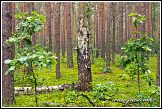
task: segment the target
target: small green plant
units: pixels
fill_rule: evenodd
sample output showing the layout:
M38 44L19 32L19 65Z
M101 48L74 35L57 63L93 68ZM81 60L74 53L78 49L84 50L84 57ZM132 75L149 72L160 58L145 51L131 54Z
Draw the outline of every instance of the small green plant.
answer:
M93 86L93 96L95 100L96 101L101 100L99 101L104 101L109 99L113 97L115 94L116 96L116 94L118 91L118 89L115 85L115 84L110 81L107 82L102 84L97 84Z
M71 91L66 93L65 94L65 103L67 104L71 103L75 103L75 102L77 99L78 98L77 93L76 91Z
M122 48L124 52L124 53L123 57L122 55L119 61L124 68L126 68L127 72L129 72L129 74L134 80L135 76L137 74L138 88L140 94L140 75L142 74L143 77L141 78L146 79L146 80L149 84L151 86L152 79L149 74L150 72L150 71L147 64L147 53L151 52L151 48L153 39L152 38L148 38L144 36L138 39L131 39L125 43L124 47ZM137 31L137 24L142 23L144 19L144 17L140 15L135 13L132 13L128 15L133 17L133 22L134 26L136 29ZM140 33L136 32L134 33L137 35Z
M38 44L34 45L32 43L32 34L36 32L41 31L41 29L45 21L45 17L44 16L37 13L37 12L34 11L30 13L23 13L21 12L15 15L15 18L18 19L18 23L16 27L16 32L11 34L13 35L7 40L6 41L7 44L12 44L13 42L16 46L15 58L13 59L8 59L3 63L7 64L7 68L6 75L10 73L14 70L17 69L21 69L21 66L25 66L26 68L30 66L32 68L30 72L26 73L27 81L30 81L31 84L34 89L35 100L36 102L36 106L38 106L37 95L37 91L36 89L37 85L41 84L43 79L37 80L38 71L37 73L36 70L40 70L42 67L46 67L50 68L53 62L55 62L54 60L56 57L50 52L48 52ZM19 47L19 43L22 41L24 41L24 47ZM33 69L34 68L36 69Z
M111 73L112 71L110 67L107 67L103 69L103 73Z

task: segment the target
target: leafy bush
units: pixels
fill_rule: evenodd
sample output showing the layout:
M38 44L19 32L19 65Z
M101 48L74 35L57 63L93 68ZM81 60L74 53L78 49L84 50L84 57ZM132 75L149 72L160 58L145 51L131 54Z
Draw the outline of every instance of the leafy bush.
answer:
M112 71L110 67L107 67L103 69L103 73L111 73Z
M108 99L113 97L118 91L118 88L115 86L116 85L109 81L103 84L97 84L93 86L93 96L95 100L99 100L104 101Z

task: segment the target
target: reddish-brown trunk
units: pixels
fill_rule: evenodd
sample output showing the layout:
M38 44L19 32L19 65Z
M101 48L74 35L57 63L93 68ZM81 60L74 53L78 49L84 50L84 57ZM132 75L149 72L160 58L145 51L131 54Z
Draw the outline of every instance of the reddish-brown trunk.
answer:
M72 38L71 34L72 36L71 29L71 11L70 13L71 9L70 3L67 3L66 8L67 6L66 10L67 8L67 17L66 15L67 19L66 25L67 31L67 64L68 68L73 68L74 67L73 62L73 54L72 50L73 52L72 47Z
M108 3L107 8L107 14L108 12L107 19L107 31L106 44L106 67L110 67L110 25L111 27L110 20L110 3Z
M57 79L60 78L60 3L56 3L56 10L55 25L55 30L56 44L56 58L57 56L56 62L57 60L56 69L56 77Z
M2 46L3 44L2 49L3 52L2 57L2 63L3 61L2 66L2 103L4 106L12 104L15 102L14 97L14 75L12 71L9 75L5 75L7 68L6 64L4 64L4 61L7 59L12 59L13 57L12 47L8 45L6 45L5 41L11 36L12 28L12 6L11 2L3 2L2 5L2 22L3 20L2 25Z

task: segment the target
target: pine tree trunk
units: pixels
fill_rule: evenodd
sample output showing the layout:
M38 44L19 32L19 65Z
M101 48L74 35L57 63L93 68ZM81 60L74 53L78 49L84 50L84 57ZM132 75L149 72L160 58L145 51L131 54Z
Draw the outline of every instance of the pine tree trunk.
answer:
M112 12L113 10L112 14L113 12L113 19L112 17L113 21L113 29L112 42L112 63L115 64L115 56L116 50L115 37L116 37L115 33L116 29L115 31L116 26L115 25L116 21L115 23L116 19L115 20L116 12L116 3L112 3L113 8Z
M160 68L161 64L160 59L161 61L160 54L160 50L161 52L160 47L160 42L161 44L160 39L160 25L158 28L158 32L157 30L158 34L158 53L157 64L157 68L156 81L156 85L159 86L160 86ZM159 14L157 18L158 20L158 24L160 24L160 16Z
M95 21L95 26L96 40L96 49L97 47L96 54L96 58L98 58L99 54L98 50L99 48L99 41L98 36L99 38L99 32L98 19L99 15L98 17L98 9L99 11L98 7L98 3L95 3L95 19L94 17Z
M159 86L160 86L160 38L159 39L159 43L158 47L159 45L158 49L158 53L157 64L157 68L156 81L156 85ZM160 36L160 34L158 35Z
M63 6L63 17L64 15L63 20L63 31L62 44L62 55L65 59L65 42L66 28L66 3L64 3Z
M128 17L128 41L130 39L132 34L131 33L131 17ZM128 10L130 14L131 12L131 3L128 3Z
M101 56L104 60L105 58L105 41L104 28L104 22L105 24L104 19L104 3L101 3Z
M121 53L123 52L121 48L123 43L123 3L121 2L120 1L119 6L120 12L119 10L120 14L119 12L120 16L119 21L120 22L119 27L119 29L120 33L119 31L120 43L120 48L119 46L120 50L120 54Z
M55 30L56 44L56 58L57 56L56 62L57 60L56 69L56 77L57 79L60 78L60 3L56 3L56 10L55 25Z
M52 52L52 39L51 26L51 9L50 2L47 2L47 14L48 22L48 26L49 40L49 51Z
M124 6L125 11L124 9L125 13L124 11L125 15L125 36L124 34L125 38L125 42L124 40L125 43L128 39L126 38L128 38L127 27L127 15L128 17L127 12L127 3L125 1Z
M107 19L107 31L106 44L106 67L110 67L110 25L111 27L110 20L110 3L108 3L107 8L107 14L108 12Z
M145 1L142 5L142 11L144 17L146 10L146 4ZM145 34L145 21L143 22L142 33Z
M88 91L90 90L90 86L89 85L91 81L92 83L91 67L90 58L89 51L90 53L89 46L89 34L90 36L88 28L84 27L83 24L83 17L81 18L79 23L80 23L79 27L77 40L78 40L77 58L78 62L78 85L77 90L82 91Z
M67 3L66 7L67 6L66 10L67 8L67 17L66 15L67 19L67 25L66 23L67 32L67 67L69 68L73 68L74 67L73 62L73 57L72 42L72 38L71 34L72 36L71 29L71 11L70 13L71 9L70 3Z
M2 5L2 22L3 20L2 25L2 46L3 44L2 49L3 53L2 58L2 84L3 82L2 87L2 104L5 106L12 104L14 104L15 100L14 99L14 75L12 71L9 75L5 75L7 68L6 64L4 64L4 61L7 59L12 59L13 57L13 53L12 48L13 50L12 46L6 45L5 42L11 35L12 29L12 3L10 2L3 2Z

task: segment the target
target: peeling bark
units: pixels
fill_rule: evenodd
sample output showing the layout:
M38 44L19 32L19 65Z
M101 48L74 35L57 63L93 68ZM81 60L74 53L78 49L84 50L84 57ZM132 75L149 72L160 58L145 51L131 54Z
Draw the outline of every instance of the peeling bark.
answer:
M78 58L77 56L78 60L78 85L77 89L80 91L89 91L90 89L90 85L89 87L90 82L92 82L91 68L90 57L89 42L89 29L85 27L83 27L83 18L81 18L79 23L80 23L79 27L77 40L78 40L78 49L77 51L78 55L77 53Z

